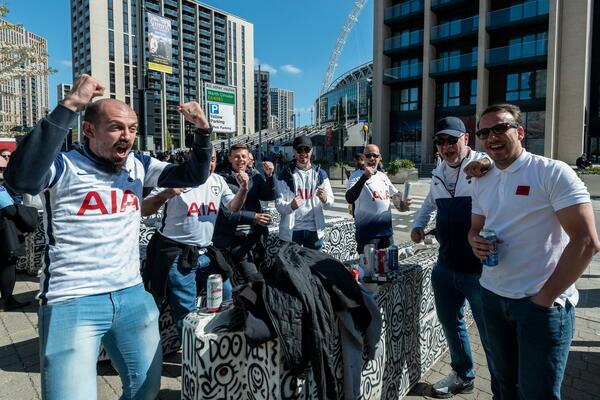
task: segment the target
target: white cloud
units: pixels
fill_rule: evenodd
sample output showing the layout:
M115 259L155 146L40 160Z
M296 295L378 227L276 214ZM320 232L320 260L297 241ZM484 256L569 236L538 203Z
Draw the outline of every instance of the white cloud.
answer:
M72 61L70 60L60 60L59 63L64 66L70 68L72 68Z
M286 64L280 67L281 70L290 74L295 75L299 74L302 72L300 68L297 67L290 64Z
M259 59L255 57L254 61L255 69L258 69L259 64L260 65L261 71L266 71L270 73L271 74L276 74L278 70L269 64L261 63Z

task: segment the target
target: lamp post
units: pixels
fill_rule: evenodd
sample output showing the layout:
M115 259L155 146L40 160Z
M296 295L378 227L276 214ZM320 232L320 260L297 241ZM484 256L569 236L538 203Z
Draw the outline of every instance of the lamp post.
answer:
M293 126L293 139L295 139L296 135L296 115L294 114L292 114Z

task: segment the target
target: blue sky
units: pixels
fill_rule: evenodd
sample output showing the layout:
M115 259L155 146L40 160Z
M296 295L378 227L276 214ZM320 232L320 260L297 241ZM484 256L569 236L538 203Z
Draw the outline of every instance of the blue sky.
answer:
M347 15L352 8L354 2L350 0L208 0L202 2L244 19L254 24L255 58L259 60L262 68L271 70L271 86L293 90L295 94L295 107L300 114L300 126L309 123L311 118L310 109L320 89L330 56ZM50 65L59 71L49 78L50 106L56 106L56 85L61 82L72 82L71 67L70 22L69 0L6 0L9 10L8 21L22 24L25 28L48 39ZM354 67L372 60L372 47L373 1L368 0L348 40L338 63L334 78Z

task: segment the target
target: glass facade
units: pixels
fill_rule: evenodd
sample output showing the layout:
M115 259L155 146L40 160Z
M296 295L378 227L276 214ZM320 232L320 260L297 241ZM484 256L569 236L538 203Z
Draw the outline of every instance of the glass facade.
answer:
M540 155L544 155L544 143L545 121L545 111L529 111L521 113L525 131L525 136L522 142L523 145L528 152L534 153Z
M547 72L544 68L539 70L510 73L506 75L506 101L511 101L537 99L546 98L546 78Z
M337 121L350 120L356 120L358 106L359 120L370 121L370 109L372 96L370 83L365 79L360 81L352 83L336 88L321 96L317 102L315 109L319 111L319 102L320 104L320 110L317 116L322 123Z
M421 145L422 123L420 117L414 118L405 118L401 117L396 113L392 113L390 123L390 160L383 160L388 162L398 159L408 159L416 163L421 163Z

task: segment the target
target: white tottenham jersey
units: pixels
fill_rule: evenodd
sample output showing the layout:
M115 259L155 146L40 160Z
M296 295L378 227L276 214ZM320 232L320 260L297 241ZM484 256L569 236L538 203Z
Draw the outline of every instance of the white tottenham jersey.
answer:
M164 236L180 243L203 247L210 246L220 205L226 206L234 197L234 195L224 179L220 175L212 173L204 184L195 188L187 189L179 195L168 200L164 205L163 216L159 229L160 233ZM156 187L150 195L155 195L165 189Z
M44 222L46 231L47 245L39 297L42 304L59 302L71 298L110 292L130 287L142 282L140 271L139 250L140 210L143 186L157 186L158 176L168 164L146 156L137 157L131 152L119 173L112 174L99 169L93 155L77 151L69 151L58 155L51 169L50 179L43 195L44 205Z

